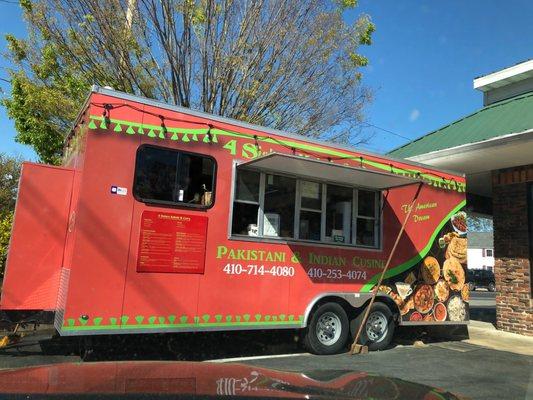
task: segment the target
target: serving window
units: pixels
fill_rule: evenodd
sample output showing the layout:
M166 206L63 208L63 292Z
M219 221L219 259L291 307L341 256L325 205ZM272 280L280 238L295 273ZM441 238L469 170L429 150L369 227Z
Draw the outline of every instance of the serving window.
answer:
M211 157L199 154L183 152L170 149L152 146L141 146L137 152L133 190L133 194L138 200L148 203L159 203L167 205L173 205L188 206L198 208L207 208L212 206L215 183L216 167L215 160Z
M237 169L231 229L232 235L252 236L352 245L363 247L377 248L380 244L380 192L337 185L246 169Z

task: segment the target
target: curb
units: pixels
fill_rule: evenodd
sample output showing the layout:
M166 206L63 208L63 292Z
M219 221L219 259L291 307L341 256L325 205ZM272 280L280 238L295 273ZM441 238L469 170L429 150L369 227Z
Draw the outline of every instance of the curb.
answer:
M511 353L524 355L533 356L533 337L516 334L495 329L491 323L489 328L486 323L475 323L470 325L468 329L470 339L464 340L464 342L489 348L496 350L511 352Z
M496 330L496 328L492 323L488 322L481 321L475 320L470 320L468 326L471 327L484 329L489 330Z

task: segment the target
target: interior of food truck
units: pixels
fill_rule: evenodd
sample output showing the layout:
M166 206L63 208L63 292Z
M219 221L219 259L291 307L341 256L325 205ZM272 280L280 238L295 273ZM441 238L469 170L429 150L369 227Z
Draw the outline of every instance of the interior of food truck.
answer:
M390 188L412 184L417 179L369 170L283 154L272 153L254 160L239 164L236 169L235 187L233 201L231 235L239 237L321 242L338 245L347 245L371 248L379 248L381 244L381 211L384 193Z

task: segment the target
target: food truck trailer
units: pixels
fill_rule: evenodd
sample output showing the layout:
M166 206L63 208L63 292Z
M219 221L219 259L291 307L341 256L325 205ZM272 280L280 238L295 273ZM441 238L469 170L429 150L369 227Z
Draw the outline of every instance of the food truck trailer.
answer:
M408 161L392 158L163 103L97 86L92 89L66 141L62 166L23 163L0 309L10 320L29 321L32 315L51 315L60 336L263 329L301 329L305 345L316 354L330 354L343 350L359 325L374 290L377 294L359 339L373 350L387 347L397 325L462 324L468 322L469 285L465 285L466 249L465 176ZM410 215L395 252L390 254L406 215ZM392 258L381 285L377 285L389 254Z

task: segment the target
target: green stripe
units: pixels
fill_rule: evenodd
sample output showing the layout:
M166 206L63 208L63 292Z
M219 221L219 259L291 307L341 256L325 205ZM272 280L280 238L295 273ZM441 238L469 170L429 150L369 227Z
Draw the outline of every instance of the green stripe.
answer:
M127 329L184 328L197 327L217 327L240 326L262 326L277 325L300 326L304 318L304 315L284 314L272 314L264 315L257 313L252 315L247 313L242 315L229 315L215 314L213 320L211 315L207 314L192 317L185 315L179 317L180 322L174 323L177 317L176 315L162 316L157 316L153 315L149 317L138 315L131 319L129 316L123 315L119 318L115 317L106 318L112 323L101 325L103 317L96 317L92 319L93 324L87 324L91 321L79 319L80 325L75 325L75 319L71 318L66 319L62 328L66 331L89 330L103 330L110 329L114 330ZM142 324L145 319L148 323ZM134 319L137 323L132 323ZM120 320L121 324L117 324Z
M388 270L385 274L384 279L398 275L412 267L422 260L427 255L431 248L437 235L438 235L440 231L453 215L463 208L466 204L466 200L463 200L451 211L447 215L439 224L431 236L425 247L416 256L394 268ZM378 281L381 274L380 272L371 278L370 281L363 286L360 292L369 292L375 285Z
M295 321L281 321L248 322L236 322L214 323L183 324L137 324L115 325L100 325L96 326L92 325L90 326L86 325L76 326L63 326L61 330L68 331L87 331L131 329L139 329L143 330L146 329L169 328L185 328L222 327L245 326L249 327L260 326L285 325L289 326L300 327L301 325Z
M456 182L452 185L444 183L442 180L430 174L424 173L416 169L408 169L404 170L385 164L363 158L361 163L387 172L391 172L398 175L408 175L407 170L414 175L420 174L420 177L432 183L432 185L450 190L456 190L459 192L465 192L467 184ZM357 161L359 157L352 154L329 148L320 147L316 145L296 142L291 140L281 139L277 140L258 136L258 141L274 144L282 144L297 149L310 151L336 157L342 157L348 160ZM236 132L212 128L210 131L212 135L242 138L255 140L254 135L245 134ZM201 134L206 135L209 129L207 128L179 128L166 126L168 133ZM161 130L161 125L143 124L124 120L114 119L110 119L110 122L117 125L127 125L144 129L154 129ZM90 115L90 120L89 127L95 126L93 121L105 121L103 116ZM305 140L304 136L301 140Z

